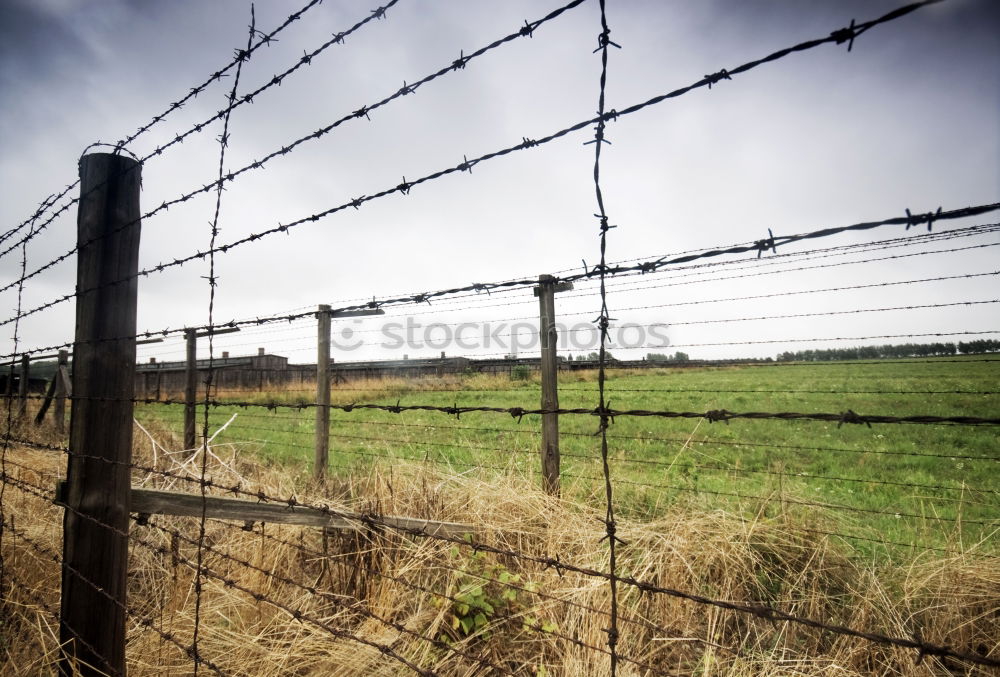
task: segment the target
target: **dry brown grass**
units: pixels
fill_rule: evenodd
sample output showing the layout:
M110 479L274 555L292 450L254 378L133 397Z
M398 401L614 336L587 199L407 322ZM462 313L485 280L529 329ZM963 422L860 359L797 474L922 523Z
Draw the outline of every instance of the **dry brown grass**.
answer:
M447 374L439 376L358 378L331 384L331 404L343 404L430 391L492 391L509 389L512 384L540 385L540 374L536 371L530 371L526 379L514 380L506 373ZM213 387L213 399L257 403L315 403L316 381L307 380L283 384L268 384L264 391L255 388ZM159 399L183 401L185 393L181 390L165 390L160 391ZM596 381L596 371L573 372L573 377L579 381ZM200 401L205 395L201 390L196 398ZM150 393L149 397L154 398L156 393Z
M609 591L605 581L439 541L385 532L333 534L325 541L319 529L259 524L248 532L239 524L208 521L204 564L219 577L206 576L200 613L200 652L230 675L407 675L405 665L364 644L331 635L320 623L389 647L411 661L448 677L495 673L433 642L447 636L463 650L523 675L607 675L608 655L579 645L607 646ZM676 506L656 522L621 522L620 572L658 585L719 599L768 604L798 615L906 638L918 631L925 641L996 656L1000 653L1000 569L994 560L963 556L933 559L925 553L905 568L889 571L856 559L842 545L807 534L783 516L752 519ZM608 566L601 507L549 498L514 472L506 475L446 474L421 466L393 466L303 489L299 478L243 460L238 452L221 450L209 473L221 485L239 479L267 494L385 514L404 515L475 524L489 545L600 569ZM789 623L776 623L671 597L622 589L619 653L664 672L701 675L986 675L990 671L927 657L918 665L914 651L889 648ZM20 533L55 553L60 551L61 509L8 484L3 501L5 517L15 523L2 540L7 575L0 629L0 675L52 675L58 654L56 621L40 602L58 608L59 565L27 544ZM128 604L133 611L128 648L130 675L188 675L192 662L180 649L137 622L145 617L187 646L194 628L194 546L169 534L197 538L197 519L156 516L148 526L133 526ZM501 574L519 575L516 599L489 617L489 626L467 638L453 628L454 596L478 581L495 602L504 588L495 581ZM7 473L50 492L65 460L57 453L13 446L6 451ZM307 621L294 621L287 611L238 590L242 586L303 614ZM134 453L142 463L152 463L150 440L139 432ZM621 663L620 676L655 674L629 662ZM165 479L136 472L134 482L159 487ZM167 447L178 446L162 429L149 431ZM409 635L376 619L381 618L407 629ZM160 452L157 464L172 463Z

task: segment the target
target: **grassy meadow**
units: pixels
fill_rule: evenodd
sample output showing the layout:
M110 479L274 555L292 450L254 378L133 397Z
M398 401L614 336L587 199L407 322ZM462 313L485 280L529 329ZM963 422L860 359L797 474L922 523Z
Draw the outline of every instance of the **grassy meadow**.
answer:
M1000 448L996 427L900 424L852 425L811 421L739 420L711 423L703 419L618 417L608 431L617 511L634 519L653 519L675 502L707 510L791 515L821 530L844 535L861 553L896 553L902 545L999 553L995 532L1000 524ZM963 359L609 371L605 392L613 408L702 412L722 408L732 411L883 414L1000 417L1000 396L991 393L1000 381L1000 360ZM457 418L438 412L332 411L331 416L331 474L358 474L380 465L391 468L405 461L488 478L499 473L514 473L539 482L540 416L525 416L520 422L504 414L470 413ZM537 373L523 380L483 375L345 383L334 387L333 403L422 404L537 408L541 394ZM214 442L238 444L264 462L312 472L315 409L222 407L209 410L211 433L236 416ZM569 414L560 418L563 496L591 503L605 501L596 418ZM596 372L561 372L560 406L569 408L597 406ZM265 393L219 393L218 400L288 404L315 402L313 392L290 391ZM139 420L155 420L180 434L183 413L180 406L143 406Z
M549 558L607 572L609 564L596 419L587 415L562 417L562 497L547 496L539 487L539 417L421 412L332 412L330 479L322 485L311 481L315 409L226 405L210 409L207 473L216 483L310 504L476 525L476 542L528 558L379 529L345 532L290 525L207 520L200 555L198 518L155 515L133 520L129 535L127 672L134 676L191 676L194 637L205 663L198 672L261 677L409 675L413 666L444 677L503 674L543 677L608 676L609 587L605 579L547 567L533 558ZM925 425L842 425L833 423L619 417L608 432L618 523L618 572L659 586L717 600L774 607L793 615L904 639L912 637L979 656L1000 657L1000 554L996 534L1000 509L996 428ZM996 671L968 661L918 653L792 623L777 622L665 594L646 594L623 584L618 592L619 676L984 677ZM704 412L711 409L879 414L999 415L996 386L1000 360L610 371L607 390L612 407ZM51 501L55 481L65 475L65 457L51 448L67 442L50 427L15 423L12 437L37 444L5 444L0 602L0 675L57 676L62 510ZM539 399L538 379L469 375L436 379L350 383L336 386L332 401L534 407ZM133 487L196 492L200 455L182 448L182 408L173 405L142 405L136 412L133 461L168 473L133 469ZM563 373L559 398L563 407L594 407L597 399L595 373ZM220 400L289 405L314 401L313 392L218 393Z

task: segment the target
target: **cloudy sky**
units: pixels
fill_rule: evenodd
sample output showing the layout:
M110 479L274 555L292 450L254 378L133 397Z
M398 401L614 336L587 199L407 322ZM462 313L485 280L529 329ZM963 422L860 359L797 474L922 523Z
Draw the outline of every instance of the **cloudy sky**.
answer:
M1000 5L992 0L948 0L874 29L847 46L823 45L610 123L601 179L612 224L607 258L622 261L729 244L868 220L1000 201ZM217 256L216 321L271 315L353 300L578 269L599 259L589 132L585 130L433 181ZM613 318L636 325L619 356L682 350L696 357L764 356L806 347L935 340L931 338L818 341L804 339L997 330L1000 316L994 303L768 320L739 318L997 300L996 276L919 283L914 280L997 271L997 232L883 249L860 246L904 234L900 227L788 246L757 261L753 254L717 260L720 265L617 281L608 288ZM240 0L0 0L0 233L23 222L44 198L75 180L77 159L88 143L125 138L228 62L246 42L251 3ZM595 115L599 71L597 2L589 2L401 98L237 179L223 195L220 244L307 216L531 138L538 138ZM226 167L233 171L413 82L562 5L559 1L400 0L390 10L232 114ZM884 0L608 0L608 18L616 48L609 57L608 108L622 108L797 43L882 14L903 3ZM514 348L511 325L537 316L537 304L528 292L472 296L394 311L379 319L336 324L337 359L464 354L532 353L526 324ZM252 91L370 13L375 4L326 0L254 54L242 72L239 93ZM207 264L198 261L140 280L139 325L143 331L207 323ZM144 165L143 211L215 179L220 122ZM144 220L139 266L152 266L208 247L214 199L206 195ZM304 363L314 359L314 322L258 328L217 340L216 349L248 354L260 346ZM222 108L233 78L225 78L129 145L141 157ZM586 352L598 303L589 284L557 299L566 353ZM18 350L55 345L73 338L73 304L63 303L19 323ZM29 242L25 253L29 273L73 247L76 212L71 209ZM76 266L71 258L25 283L21 303L27 310L73 291ZM256 27L269 32L306 1L257 2ZM881 288L728 301L724 299L878 283L908 282ZM21 249L0 258L0 284L6 286L21 275ZM177 359L183 354L178 341L140 348L140 358ZM935 226L936 232L1000 220L989 215ZM0 294L1 317L15 315L17 287ZM486 323L490 339L467 326L460 345L452 339L460 323ZM13 350L14 324L0 327L3 354ZM412 346L396 340L411 321ZM806 253L851 244L858 249Z

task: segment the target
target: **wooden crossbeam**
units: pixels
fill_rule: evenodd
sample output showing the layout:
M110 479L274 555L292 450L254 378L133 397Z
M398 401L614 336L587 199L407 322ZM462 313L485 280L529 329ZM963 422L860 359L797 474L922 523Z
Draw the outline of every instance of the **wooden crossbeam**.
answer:
M141 514L158 514L195 517L201 517L204 502L205 514L208 518L246 522L264 522L303 525L331 529L361 531L368 528L363 515L339 511L333 515L311 506L255 502L251 500L210 496L203 497L199 494L132 488L130 512ZM472 525L415 518L392 516L379 516L378 521L388 527L396 527L429 535L462 536L475 533L477 529ZM56 488L56 504L64 505L64 483L59 481Z

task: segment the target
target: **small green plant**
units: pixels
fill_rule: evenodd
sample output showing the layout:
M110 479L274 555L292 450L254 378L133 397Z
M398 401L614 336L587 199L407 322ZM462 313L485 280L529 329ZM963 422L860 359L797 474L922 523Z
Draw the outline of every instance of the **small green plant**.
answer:
M485 552L475 552L468 557L460 568L457 593L438 599L438 605L448 605L447 622L445 628L439 635L439 639L447 643L475 635L487 638L490 634L489 626L508 621L515 621L518 632L554 632L557 627L554 622L538 618L527 613L531 607L527 598L537 590L537 584L523 581L520 574L510 572L504 564L494 561ZM453 547L449 553L452 560L462 560L462 555L457 547Z

